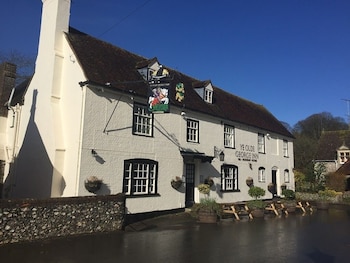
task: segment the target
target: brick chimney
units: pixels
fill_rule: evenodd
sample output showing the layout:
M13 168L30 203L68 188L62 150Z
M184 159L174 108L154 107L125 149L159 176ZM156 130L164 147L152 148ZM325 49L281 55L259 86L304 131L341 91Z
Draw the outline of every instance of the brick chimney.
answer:
M8 110L6 105L5 105L8 101L12 90L15 86L16 72L16 65L6 62L1 64L0 65L0 117L7 117L8 114Z

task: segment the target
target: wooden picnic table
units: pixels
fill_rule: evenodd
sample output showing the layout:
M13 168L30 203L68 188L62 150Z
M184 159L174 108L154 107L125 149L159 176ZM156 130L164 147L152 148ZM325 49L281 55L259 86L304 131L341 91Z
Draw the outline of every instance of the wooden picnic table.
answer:
M236 202L234 203L227 203L223 204L223 212L229 214L233 214L236 219L236 220L240 220L240 219L239 215L243 214L247 214L250 219L252 219L253 218L245 202Z

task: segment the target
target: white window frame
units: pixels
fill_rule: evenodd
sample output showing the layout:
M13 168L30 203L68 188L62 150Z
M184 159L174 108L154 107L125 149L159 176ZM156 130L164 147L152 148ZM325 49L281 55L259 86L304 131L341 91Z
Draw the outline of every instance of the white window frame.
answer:
M344 164L346 161L350 159L350 152L348 151L339 151L339 162L340 164Z
M266 169L263 167L259 167L258 172L258 182L262 182L262 183L266 182Z
M261 153L265 153L265 135L261 133L258 133L258 152Z
M191 119L187 119L187 142L199 143L199 121Z
M290 170L286 169L284 171L284 181L285 183L289 183L290 181L290 176L289 171Z
M204 93L204 100L209 103L212 103L213 93L213 91L209 89L205 88Z
M284 157L289 157L288 148L288 141L287 140L283 140L283 153Z
M224 146L228 148L235 148L235 128L234 126L226 125L225 123L224 128Z
M149 112L147 106L136 103L135 103L133 107L133 134L135 135L139 135L151 137L153 136L153 114Z
M124 161L124 168L123 189L123 193L130 196L139 195L155 195L157 192L157 180L158 166L158 162L152 160L146 159L131 159Z
M238 184L238 167L234 165L223 165L221 168L221 187L222 191L239 191Z

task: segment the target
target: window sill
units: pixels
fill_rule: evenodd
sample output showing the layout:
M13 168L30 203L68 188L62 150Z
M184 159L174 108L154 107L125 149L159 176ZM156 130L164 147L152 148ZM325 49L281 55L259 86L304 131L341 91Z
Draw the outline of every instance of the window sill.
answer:
M153 197L158 197L161 195L159 194L142 194L136 195L138 194L134 195L127 195L126 193L125 197L128 198L138 198Z
M237 190L219 190L224 193L237 192L241 192L239 189Z

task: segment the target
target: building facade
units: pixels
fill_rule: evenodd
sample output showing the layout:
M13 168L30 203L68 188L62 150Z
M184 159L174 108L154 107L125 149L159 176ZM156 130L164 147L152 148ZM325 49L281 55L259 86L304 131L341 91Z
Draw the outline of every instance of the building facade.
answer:
M43 4L41 31L35 73L26 92L19 126L16 158L5 180L8 196L13 198L32 197L37 198L99 194L103 195L124 192L127 196L126 206L130 214L183 208L201 200L197 187L199 183L212 182L210 196L222 203L249 200L247 180L252 177L254 185L267 189L269 184L273 184L274 190L266 193L265 198L270 198L274 195L281 195L281 185L294 190L294 179L293 136L275 117L262 106L238 97L215 86L208 80L198 80L162 65L156 58L146 59L69 27L70 0L45 0ZM92 191L86 184L98 180L98 187ZM173 182L180 182L175 188Z

